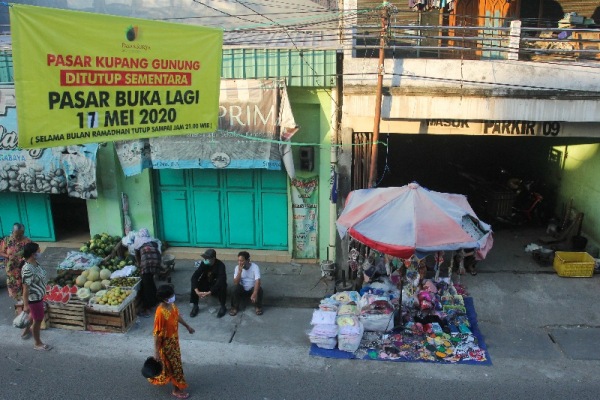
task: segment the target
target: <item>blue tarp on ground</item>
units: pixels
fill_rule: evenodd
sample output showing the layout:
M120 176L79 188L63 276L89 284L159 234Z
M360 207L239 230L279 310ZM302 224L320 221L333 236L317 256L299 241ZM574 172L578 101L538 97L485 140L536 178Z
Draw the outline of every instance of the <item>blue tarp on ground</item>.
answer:
M355 354L337 349L323 349L312 343L309 354L313 356L342 359L353 359L374 360L385 361L408 362L428 362L451 363L441 358L432 359L418 358L413 357L385 358L377 357L377 351L364 353L360 348ZM477 321L477 316L472 297L464 297L464 302L471 331L479 348L484 353L485 357L473 357L452 362L458 364L489 365L492 364L484 338L479 329ZM402 334L402 331L396 333Z

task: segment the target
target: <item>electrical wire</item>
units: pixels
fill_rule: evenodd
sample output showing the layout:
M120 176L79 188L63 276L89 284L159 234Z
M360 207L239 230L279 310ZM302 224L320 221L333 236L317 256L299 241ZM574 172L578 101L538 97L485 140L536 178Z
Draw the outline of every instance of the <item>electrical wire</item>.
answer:
M370 146L373 144L379 144L387 147L389 142L384 142L380 141L374 142L368 142L356 144L353 143L349 144L337 144L331 143L327 144L323 143L292 142L283 140L271 139L264 138L244 135L237 132L218 129L216 132L218 133L250 140L268 143L281 145L302 146L310 146L317 147L322 149L335 147L336 148L359 146L363 146L366 144Z

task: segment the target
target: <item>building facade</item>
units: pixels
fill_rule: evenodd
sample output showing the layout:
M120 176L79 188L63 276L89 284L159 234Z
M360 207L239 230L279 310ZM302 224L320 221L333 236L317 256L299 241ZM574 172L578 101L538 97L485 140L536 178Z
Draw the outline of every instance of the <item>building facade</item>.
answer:
M381 2L353 0L344 2L345 12L355 17L345 19L343 109L341 121L342 142L353 149L353 156L340 157L340 208L348 191L368 187L372 140L379 141L375 186L401 186L414 180L433 190L464 193L463 188L455 178L457 168L466 168L469 173L485 175L485 171L507 169L516 177L532 178L553 189L544 194L554 213L560 217L566 202L585 215L582 232L593 242L600 240L598 225L600 210L593 205L599 198L600 191L594 183L599 173L597 148L600 137L600 79L598 37L598 7L586 2L552 2L531 2L484 0L460 0L444 2L415 1L395 2L383 7ZM347 243L340 241L337 262L345 265ZM382 77L382 100L376 99L378 74ZM378 101L381 105L381 118L375 118ZM384 57L383 65L378 60L380 50ZM380 134L374 139L375 125Z

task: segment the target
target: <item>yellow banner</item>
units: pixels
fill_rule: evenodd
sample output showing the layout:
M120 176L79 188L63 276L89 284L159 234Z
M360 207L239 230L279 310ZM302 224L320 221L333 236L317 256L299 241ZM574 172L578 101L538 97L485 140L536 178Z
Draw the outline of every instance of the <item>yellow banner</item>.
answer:
M218 127L219 96L223 34L219 29L24 5L10 4L10 13L19 139L19 146L23 148L36 148L186 134L214 132Z

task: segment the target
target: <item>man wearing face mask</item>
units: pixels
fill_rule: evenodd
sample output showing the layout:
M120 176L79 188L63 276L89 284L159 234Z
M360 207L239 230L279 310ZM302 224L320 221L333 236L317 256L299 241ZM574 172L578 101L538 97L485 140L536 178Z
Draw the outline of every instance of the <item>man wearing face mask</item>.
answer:
M191 288L190 301L192 305L192 309L190 313L190 317L195 317L199 311L198 303L199 299L212 295L219 298L220 308L217 314L217 318L223 317L226 312L226 293L227 287L225 266L223 262L216 257L216 251L213 249L208 249L201 255L204 260L195 262L196 270L191 279Z

